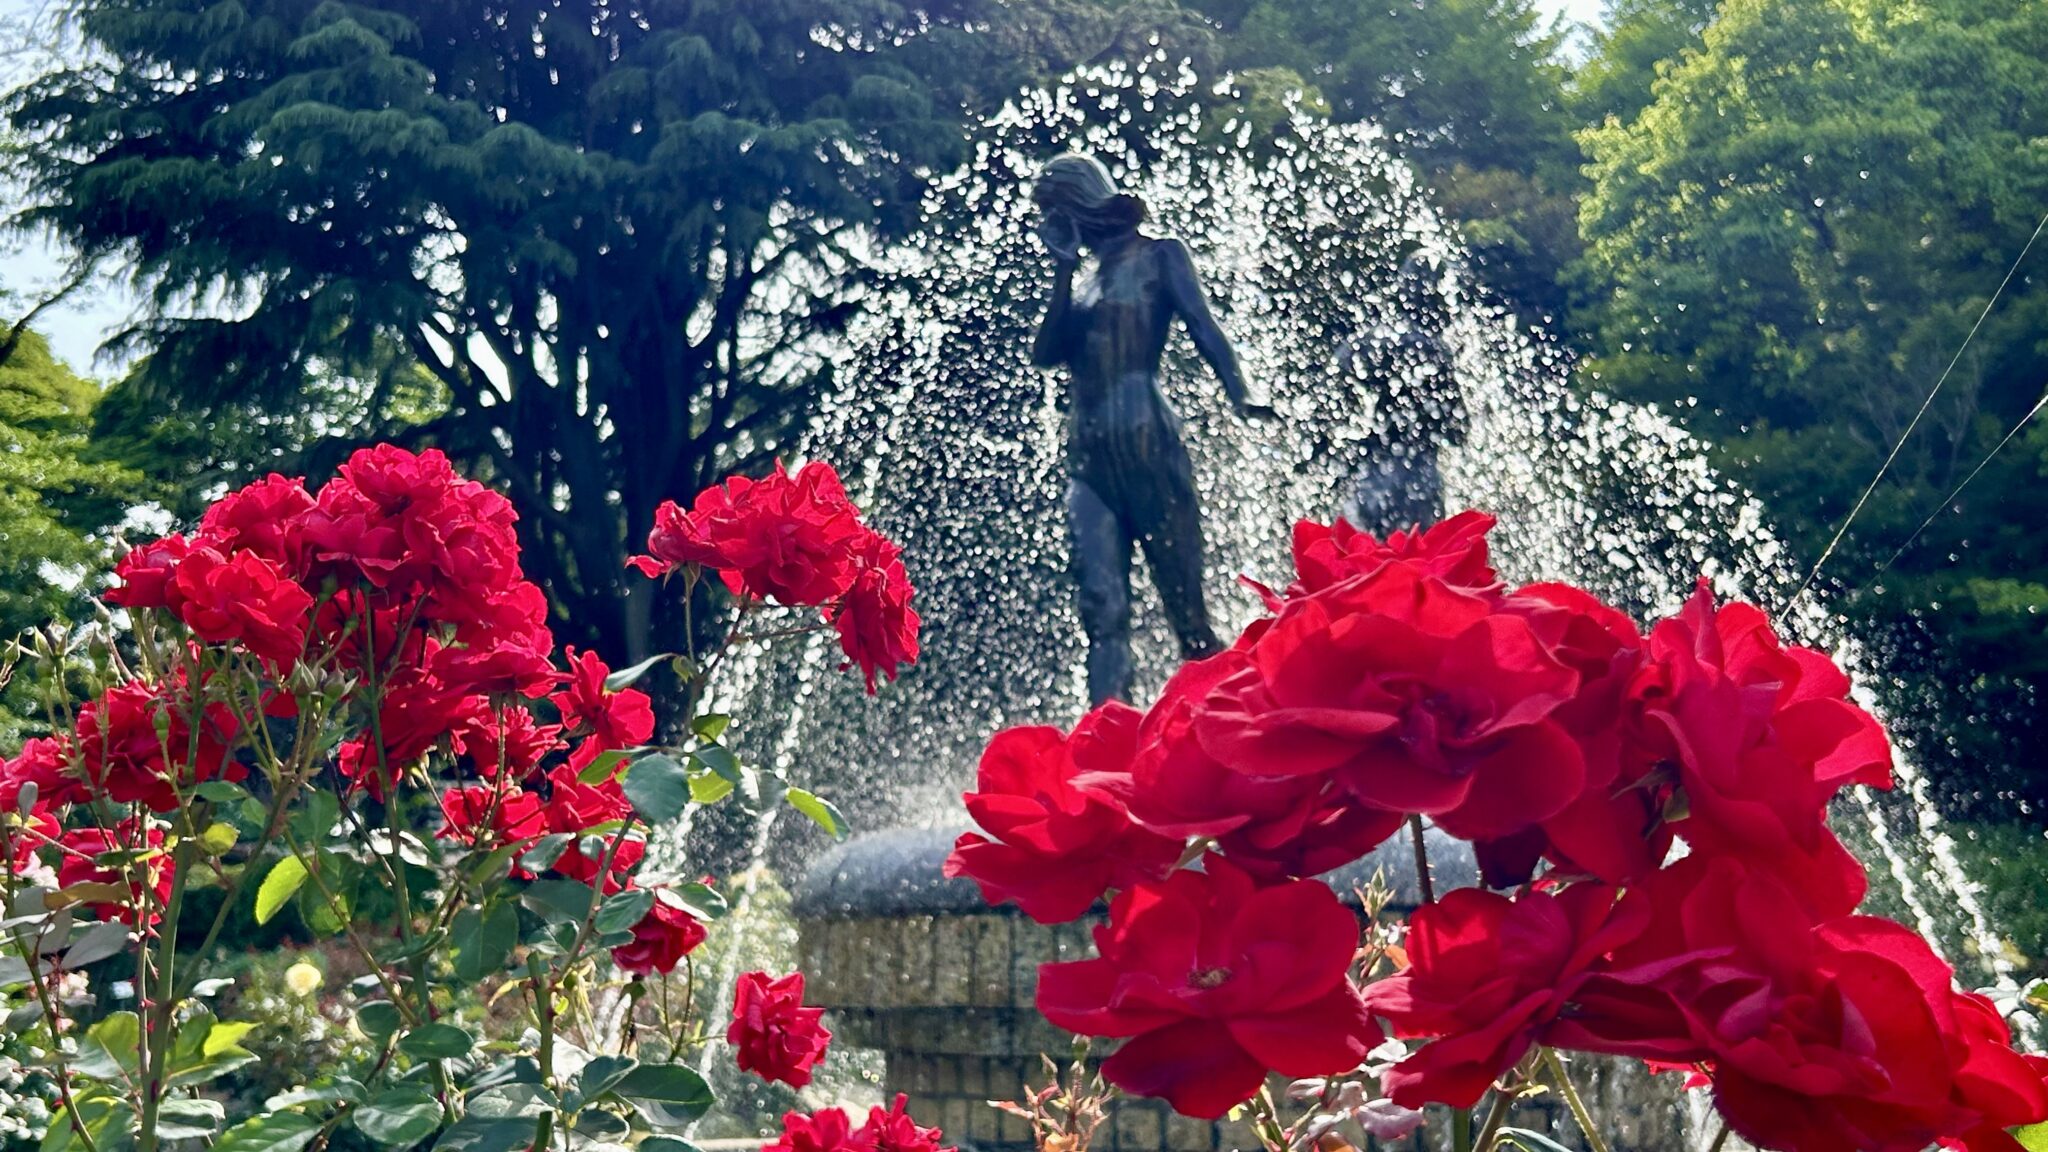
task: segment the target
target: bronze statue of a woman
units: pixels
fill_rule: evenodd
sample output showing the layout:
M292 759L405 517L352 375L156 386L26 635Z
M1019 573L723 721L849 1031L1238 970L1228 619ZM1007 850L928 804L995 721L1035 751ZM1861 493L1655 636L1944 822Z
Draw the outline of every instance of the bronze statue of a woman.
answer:
M1042 214L1037 232L1055 261L1053 297L1033 343L1032 360L1039 367L1067 366L1072 382L1068 433L1070 542L1080 616L1088 640L1087 679L1092 703L1129 696L1132 671L1130 573L1133 544L1142 549L1185 659L1211 654L1222 647L1209 622L1202 586L1203 536L1191 465L1181 438L1181 423L1158 387L1158 370L1173 320L1181 320L1240 416L1270 411L1248 386L1201 289L1188 249L1179 239L1154 237L1138 229L1148 213L1140 198L1119 192L1105 167L1088 155L1065 154L1047 163L1031 193ZM1083 247L1094 257L1093 273L1077 290L1075 280Z

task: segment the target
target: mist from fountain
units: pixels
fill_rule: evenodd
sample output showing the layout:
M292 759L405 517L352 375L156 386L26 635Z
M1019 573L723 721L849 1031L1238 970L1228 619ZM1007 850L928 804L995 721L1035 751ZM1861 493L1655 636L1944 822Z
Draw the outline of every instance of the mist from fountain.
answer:
M1466 442L1443 453L1445 505L1495 513L1494 559L1508 581L1569 580L1643 618L1673 612L1703 574L1719 593L1765 605L1791 638L1835 652L1861 680L1876 671L1816 594L1785 610L1800 575L1757 500L1709 466L1703 446L1666 414L1574 386L1568 352L1474 287L1453 233L1379 129L1288 114L1258 124L1227 89L1208 87L1160 53L1139 65L1081 72L1049 90L1025 92L975 132L972 162L934 184L922 235L885 256L889 271L835 362L838 382L800 455L833 461L875 524L903 545L925 623L923 659L870 701L819 644L741 664L721 692L743 721L742 753L817 785L861 828L955 821L981 747L997 728L1024 723L1069 724L1084 711L1083 644L1066 567L1062 379L1028 364L1028 346L1052 277L1032 230L1029 180L1043 160L1070 146L1093 152L1152 207L1154 230L1186 239L1248 374L1269 387L1279 418L1250 424L1234 415L1186 340L1175 337L1162 374L1194 460L1207 534L1207 594L1220 633L1231 636L1261 609L1238 575L1285 584L1291 522L1337 515L1359 469L1387 382L1469 410ZM1870 909L1915 925L1972 981L2016 998L2012 969L1932 805L1927 784L1902 748L1895 791L1845 796L1836 823L1873 874ZM698 829L697 837L747 845L739 867L799 862L824 842L812 829L772 818L745 831ZM1172 672L1176 652L1153 593L1144 586L1135 629L1141 702ZM1424 312L1397 285L1397 269L1419 252L1443 304ZM1414 332L1439 333L1449 364L1436 364Z

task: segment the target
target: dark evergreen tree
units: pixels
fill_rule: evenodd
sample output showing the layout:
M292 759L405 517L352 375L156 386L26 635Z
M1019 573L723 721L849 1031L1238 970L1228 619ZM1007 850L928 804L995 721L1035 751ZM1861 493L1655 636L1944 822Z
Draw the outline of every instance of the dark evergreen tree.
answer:
M1014 58L1033 30L1000 4L977 14L966 0L486 0L80 0L75 19L90 61L36 79L9 98L5 118L22 141L32 204L14 224L53 231L88 257L124 262L149 292L146 318L120 340L148 357L121 390L115 421L140 436L170 415L185 452L214 425L322 427L308 396L337 380L362 382L346 429L443 447L509 490L521 507L529 567L555 597L569 638L621 656L646 649L652 597L623 575L628 542L644 535L659 499L687 496L730 470L758 469L787 445L829 371L828 339L859 310L875 238L913 223L927 175L959 162L962 101L1015 82ZM395 349L428 371L442 394L424 406L409 374L381 371Z

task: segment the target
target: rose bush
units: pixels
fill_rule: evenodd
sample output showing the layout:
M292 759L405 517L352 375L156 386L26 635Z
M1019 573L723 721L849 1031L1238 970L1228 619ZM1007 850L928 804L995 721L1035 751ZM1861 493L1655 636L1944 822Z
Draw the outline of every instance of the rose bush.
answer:
M1503 1123L1516 1096L1544 1087L1563 1095L1596 1148L1604 1148L1558 1051L1638 1057L1685 1070L1709 1087L1728 1130L1763 1148L1813 1152L1953 1146L1979 1152L2048 1146L2048 1061L2018 1054L1992 1001L1956 988L1954 971L1909 928L1857 913L1865 871L1827 826L1827 804L1844 786L1889 787L1890 745L1877 720L1849 699L1850 680L1826 654L1781 641L1760 609L1718 600L1704 580L1676 615L1647 629L1569 585L1506 586L1489 564L1486 516L1469 513L1382 541L1342 523L1296 527L1294 577L1280 593L1258 584L1268 609L1228 650L1182 667L1149 710L1111 703L1085 717L1070 736L1035 728L997 734L966 806L982 829L962 836L946 868L1040 920L1074 919L1107 898L1096 958L1043 965L1037 1007L1056 1026L1124 1042L1100 1067L1109 1082L1205 1118L1248 1104L1269 1147L1307 1147L1354 1122L1365 1136L1409 1133L1426 1105L1477 1110L1450 1126L1458 1152L1529 1141ZM1424 821L1473 845L1486 887L1423 896L1406 926L1380 923L1384 891L1366 899L1366 931L1317 875L1359 859L1407 825L1422 862ZM1277 1072L1312 1104L1290 1127L1262 1086Z
M169 1142L206 1141L227 1152L316 1152L345 1133L357 1145L507 1152L544 1148L682 1150L681 1133L715 1103L698 1067L707 1022L693 1018L692 956L725 904L714 883L686 878L648 848L652 836L706 804L785 799L838 835L845 827L830 803L738 758L722 741L732 718L695 710L725 649L801 632L833 630L870 683L915 658L918 622L897 550L865 525L827 465L728 482L686 513L666 505L639 568L695 588L714 574L733 594L723 647L672 654L691 709L664 741L638 679L669 656L615 672L594 652L556 654L544 595L522 574L512 505L456 473L442 453L385 446L357 452L319 489L276 475L221 498L190 533L138 546L119 563L106 603L126 611L124 630L85 648L65 637L39 637L51 730L0 761L0 827L7 920L0 976L7 1028L54 1101L47 1152L151 1152ZM289 916L363 974L345 996L367 1057L233 1115L211 1088L256 1057L241 1043L252 1025L216 1017L215 941L238 906L263 924ZM796 977L748 973L736 989L733 1036L741 1067L801 1085L829 1042ZM885 1152L937 1152L937 1132L914 1125L898 1105L830 1144ZM794 619L753 635L745 623L773 611Z

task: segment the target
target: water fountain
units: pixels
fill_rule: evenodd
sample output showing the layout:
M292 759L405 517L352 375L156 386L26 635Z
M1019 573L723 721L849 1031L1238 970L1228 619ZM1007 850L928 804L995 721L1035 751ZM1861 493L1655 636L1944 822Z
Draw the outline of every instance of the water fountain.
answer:
M1206 89L1162 53L1140 65L1087 72L1016 100L977 132L973 161L936 185L925 208L932 227L893 261L839 365L839 385L802 452L839 463L859 501L906 550L927 624L924 661L877 701L855 707L819 648L755 665L725 686L754 721L744 752L820 784L862 828L898 827L827 854L797 889L805 962L848 1037L891 1050L889 1085L932 1100L932 1119L983 1145L1017 1142L976 1100L1013 1095L1034 1054L1065 1043L1029 1027L1033 964L1086 945L1080 928L1047 929L983 908L975 892L936 877L962 788L989 732L1023 722L1070 723L1085 705L1080 632L1067 572L1060 382L1028 365L1027 349L1049 285L1025 186L1044 159L1070 146L1094 152L1192 247L1248 375L1268 387L1279 419L1248 427L1235 420L1180 339L1168 351L1166 386L1183 415L1209 537L1206 589L1219 632L1231 636L1259 607L1233 578L1284 574L1290 521L1335 515L1355 479L1387 380L1428 393L1440 366L1411 335L1424 325L1437 334L1467 411L1467 441L1443 454L1444 501L1497 513L1496 558L1508 580L1567 579L1643 616L1672 610L1702 572L1725 594L1784 606L1798 580L1756 501L1709 467L1700 447L1667 416L1571 387L1569 357L1545 334L1484 297L1465 276L1454 238L1376 128L1315 122L1255 123L1226 91ZM1969 978L2011 990L2011 978L1910 763L1895 794L1845 799L1838 823L1877 881L1872 907L1921 928ZM1142 1107L1118 1122L1112 1151L1227 1147L1228 1133L1185 1127ZM1136 697L1147 699L1173 666L1177 649L1152 597L1140 593ZM1825 608L1810 599L1783 614L1784 631L1857 662ZM746 836L754 861L804 859L816 844L767 819ZM1422 316L1397 282L1401 266L1428 269L1436 312ZM1685 1125L1667 1104L1634 1147L1659 1128L1680 1148Z

